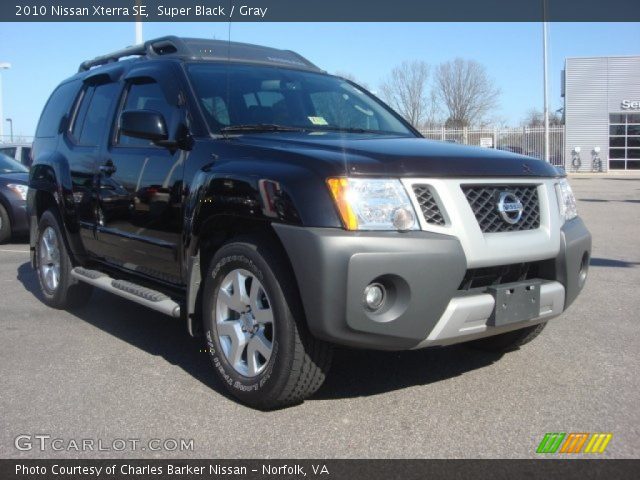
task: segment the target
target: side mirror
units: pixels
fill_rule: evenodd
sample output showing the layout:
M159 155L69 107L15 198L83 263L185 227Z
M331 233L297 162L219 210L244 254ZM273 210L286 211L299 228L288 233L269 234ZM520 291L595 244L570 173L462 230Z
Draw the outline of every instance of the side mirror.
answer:
M165 120L162 114L153 110L127 110L122 112L120 119L120 132L128 136L150 140L154 142L162 142L168 139L167 129Z

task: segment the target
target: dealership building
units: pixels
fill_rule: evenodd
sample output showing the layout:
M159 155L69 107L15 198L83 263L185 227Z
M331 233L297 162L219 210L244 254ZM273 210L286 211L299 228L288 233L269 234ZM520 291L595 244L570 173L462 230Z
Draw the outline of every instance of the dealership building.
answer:
M565 167L567 171L592 171L594 162L600 159L602 163L602 170L640 170L640 56L611 56L607 57L566 58L562 81L562 94L564 98L564 110L566 131L565 142Z

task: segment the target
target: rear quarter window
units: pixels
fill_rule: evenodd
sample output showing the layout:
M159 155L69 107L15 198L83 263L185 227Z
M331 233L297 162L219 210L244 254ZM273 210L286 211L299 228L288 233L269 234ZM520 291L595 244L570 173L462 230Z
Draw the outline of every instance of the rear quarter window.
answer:
M90 87L85 91L72 128L72 136L79 144L84 145L93 146L98 145L106 130L111 111L111 105L119 93L120 87L117 83L109 83Z
M53 137L57 135L61 119L68 112L79 89L80 85L80 80L65 83L57 87L48 100L42 113L36 131L36 137L40 138L47 137Z
M0 148L0 153L4 154L12 158L15 158L17 149L16 147L7 147L3 148Z

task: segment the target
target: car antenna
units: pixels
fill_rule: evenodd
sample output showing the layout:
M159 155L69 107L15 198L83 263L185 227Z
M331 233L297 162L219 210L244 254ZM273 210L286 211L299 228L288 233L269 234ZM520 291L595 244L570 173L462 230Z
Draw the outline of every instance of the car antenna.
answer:
M226 79L226 102L227 108L229 111L230 97L230 68L229 70L230 61L231 25L231 21L229 17L228 26L228 33L227 56L227 64L226 68L227 72ZM229 138L226 132L221 128L221 132L225 139Z

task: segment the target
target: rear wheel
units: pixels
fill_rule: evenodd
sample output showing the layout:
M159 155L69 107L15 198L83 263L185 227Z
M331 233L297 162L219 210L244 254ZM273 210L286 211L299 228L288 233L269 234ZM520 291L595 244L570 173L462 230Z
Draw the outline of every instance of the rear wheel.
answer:
M485 351L498 352L505 352L514 350L530 342L538 336L546 326L546 322L540 324L520 329L489 337L483 338L466 343L470 347Z
M210 264L203 291L205 332L212 363L218 375L231 394L249 406L262 409L273 409L301 402L316 391L323 383L330 364L332 350L331 345L313 338L307 328L293 277L283 256L279 255L277 247L267 242L247 238L224 245L219 249Z
M9 215L4 206L0 204L0 243L4 243L11 239L12 234L10 219Z
M87 303L93 290L90 285L79 282L71 276L72 264L58 223L57 216L49 209L42 216L39 222L36 246L36 267L40 286L44 301L47 305L58 309L73 308Z

